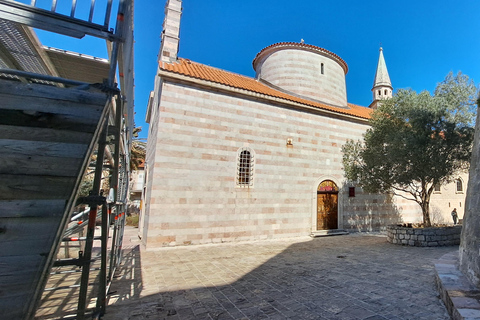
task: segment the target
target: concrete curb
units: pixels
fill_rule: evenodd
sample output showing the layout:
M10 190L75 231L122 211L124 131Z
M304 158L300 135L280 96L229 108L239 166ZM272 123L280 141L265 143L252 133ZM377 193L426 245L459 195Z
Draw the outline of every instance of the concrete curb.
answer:
M453 320L480 320L480 290L468 280L458 268L459 256L457 250L443 256L435 262L435 277L436 283L440 296Z

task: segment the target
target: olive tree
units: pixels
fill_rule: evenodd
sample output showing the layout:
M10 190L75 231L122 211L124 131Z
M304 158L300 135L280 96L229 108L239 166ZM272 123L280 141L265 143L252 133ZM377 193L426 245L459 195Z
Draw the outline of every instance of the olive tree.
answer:
M429 211L430 198L435 185L450 182L460 170L465 170L469 164L474 131L473 124L476 109L475 100L477 93L475 85L467 76L460 73L456 75L450 73L436 88L434 94L424 91L418 94L412 90L400 90L390 99L382 101L377 109L372 112L370 122L371 127L365 132L363 141L350 140L342 147L344 168L347 179L354 181L368 193L390 192L419 204L422 210L424 226L431 226Z

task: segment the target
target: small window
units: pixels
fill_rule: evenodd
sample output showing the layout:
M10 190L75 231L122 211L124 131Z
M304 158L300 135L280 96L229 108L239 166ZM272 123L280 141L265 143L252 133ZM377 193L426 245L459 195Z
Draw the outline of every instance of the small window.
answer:
M355 197L355 187L349 187L349 197Z
M434 185L434 192L436 193L440 193L441 189L441 187L439 183L438 183Z
M387 90L385 90L384 93L384 95L387 95Z
M457 179L456 182L456 192L459 193L463 192L463 184L461 180L462 179Z
M378 90L378 95L381 96L381 90Z
M325 64L321 63L321 74L324 74L324 65Z
M253 178L254 158L253 151L248 148L241 148L238 153L237 170L237 175L236 182L237 186L242 187L248 187L253 186Z

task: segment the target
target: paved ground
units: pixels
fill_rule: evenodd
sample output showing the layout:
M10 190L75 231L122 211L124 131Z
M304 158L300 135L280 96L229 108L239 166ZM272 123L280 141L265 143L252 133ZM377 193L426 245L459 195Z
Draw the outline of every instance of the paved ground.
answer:
M142 251L134 236L135 229L127 230L123 265L133 267L130 272L124 267L113 285L105 320L132 319L353 319L379 320L384 319L450 319L434 285L433 261L458 248L454 247L427 248L405 247L388 244L383 236L352 235L318 238L301 238L285 240L169 248L146 252Z

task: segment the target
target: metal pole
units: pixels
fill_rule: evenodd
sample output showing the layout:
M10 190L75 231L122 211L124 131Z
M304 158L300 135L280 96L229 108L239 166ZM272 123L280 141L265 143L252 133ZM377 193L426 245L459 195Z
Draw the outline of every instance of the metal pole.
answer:
M90 268L90 264L95 228L96 217L97 215L98 204L94 203L91 207L89 215L89 219L86 238L84 254L83 256L84 262L82 266L82 273L81 277L79 298L78 302L77 317L78 320L84 319L85 315L86 303ZM99 139L96 164L95 174L91 196L98 196L100 191L103 169L103 162L106 144L108 121L105 119L102 133Z
M109 228L108 223L108 210L106 204L102 206L102 223L101 246L101 264L99 278L99 289L97 301L96 306L96 311L100 316L104 315L105 311L106 303L106 294L107 281L106 277L107 273L107 250L108 232Z
M108 281L112 281L115 269L114 265L115 263L116 249L117 237L118 231L117 233L118 225L118 205L116 205L115 215L114 222L114 228L110 253L110 259L109 270Z
M122 108L123 104L121 99L117 99L115 119L115 126L114 159L114 167L112 173L112 184L114 191L114 203L117 203L118 199L119 173L120 167L120 144L122 128L122 115L123 117ZM118 209L118 205L115 205L116 209L115 212L114 231L110 253L111 253L110 260L110 266L108 278L110 282L113 278L114 269L113 267L114 261L114 257L116 253L116 240L118 223L117 219L119 210Z

